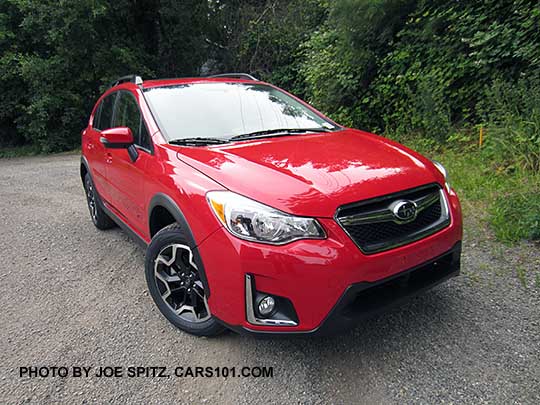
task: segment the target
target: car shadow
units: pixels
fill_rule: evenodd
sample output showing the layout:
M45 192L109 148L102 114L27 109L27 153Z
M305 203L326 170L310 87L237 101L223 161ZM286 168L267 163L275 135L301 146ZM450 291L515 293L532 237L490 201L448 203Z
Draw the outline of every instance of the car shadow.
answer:
M447 285L440 286L408 301L400 306L366 319L354 329L344 334L326 337L310 336L297 336L273 338L256 338L230 333L219 338L232 343L240 343L244 347L265 345L273 352L279 352L283 355L290 355L301 352L308 356L312 354L319 357L326 354L334 356L344 353L348 355L375 356L382 356L395 350L408 350L414 352L427 346L451 344L460 339L466 328L463 324L466 320L460 316L462 304L461 289L452 289L452 282Z

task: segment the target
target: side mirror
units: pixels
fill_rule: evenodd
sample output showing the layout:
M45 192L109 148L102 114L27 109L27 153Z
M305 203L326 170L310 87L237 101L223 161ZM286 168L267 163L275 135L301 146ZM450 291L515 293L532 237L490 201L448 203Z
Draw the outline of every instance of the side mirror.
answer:
M127 127L116 127L101 131L100 141L104 146L106 148L123 149L133 145L134 141L133 135L131 129Z

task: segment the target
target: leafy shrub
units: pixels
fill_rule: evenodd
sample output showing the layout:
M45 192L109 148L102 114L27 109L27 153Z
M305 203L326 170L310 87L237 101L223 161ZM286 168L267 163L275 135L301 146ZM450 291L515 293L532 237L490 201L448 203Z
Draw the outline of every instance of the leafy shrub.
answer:
M214 1L186 0L178 3L170 0L134 2L130 0L107 1L103 0L5 0L0 2L0 86L4 96L0 108L0 145L16 146L26 143L36 144L44 151L61 150L75 146L90 109L109 81L126 74L139 73L145 78L195 75L217 71L248 71L306 98L339 122L381 133L418 134L443 142L453 129L470 128L484 121L483 111L496 111L495 97L486 94L485 88L497 80L512 86L523 76L529 77L540 65L540 8L537 0L436 1L418 0L226 0ZM520 122L509 127L516 133L531 133L525 112Z
M208 17L207 2L187 0L180 4L171 0L147 1L143 6L128 0L118 0L114 2L82 0L63 1L53 0L2 0L0 4L0 86L4 100L0 104L0 146L17 146L24 143L36 145L41 152L54 152L72 148L80 144L80 133L97 98L112 80L126 74L137 73L146 78L158 75L168 77L195 74L208 55L202 31Z

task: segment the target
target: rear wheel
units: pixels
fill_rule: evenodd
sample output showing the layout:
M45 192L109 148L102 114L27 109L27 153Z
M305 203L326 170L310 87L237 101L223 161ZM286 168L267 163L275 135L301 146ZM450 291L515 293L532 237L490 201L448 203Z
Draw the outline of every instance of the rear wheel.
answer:
M84 186L87 199L87 202L91 217L92 221L97 228L101 230L112 228L114 225L114 223L109 216L105 213L100 204L100 200L91 178L87 172L84 179Z
M155 235L147 249L145 267L146 278L149 290L154 301L164 316L176 327L194 335L205 336L212 336L222 333L225 329L213 318L208 305L205 290L197 265L194 261L193 252L187 243L181 228L178 224L172 224L162 229Z

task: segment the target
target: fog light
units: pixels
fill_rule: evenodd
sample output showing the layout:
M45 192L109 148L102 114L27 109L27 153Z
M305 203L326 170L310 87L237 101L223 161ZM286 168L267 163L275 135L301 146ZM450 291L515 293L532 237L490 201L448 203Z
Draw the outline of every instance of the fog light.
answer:
M258 308L259 312L262 316L266 316L270 314L274 310L275 306L275 300L270 296L266 296L266 297L262 299L259 303Z

